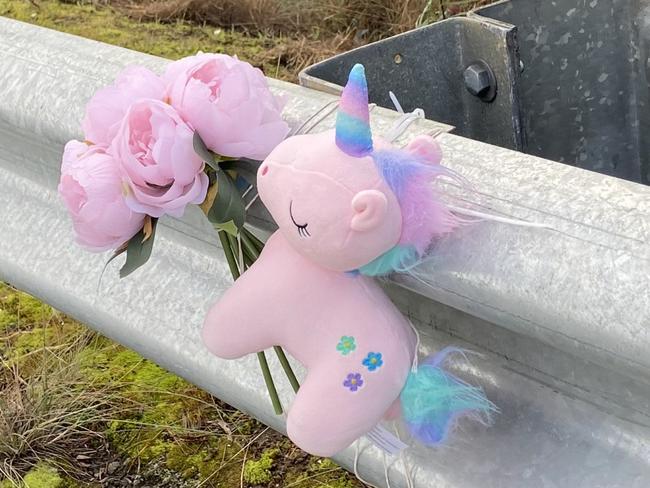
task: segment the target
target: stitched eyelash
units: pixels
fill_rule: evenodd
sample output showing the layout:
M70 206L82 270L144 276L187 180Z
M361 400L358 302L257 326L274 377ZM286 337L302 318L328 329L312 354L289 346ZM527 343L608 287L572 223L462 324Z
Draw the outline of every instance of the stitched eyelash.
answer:
M298 234L302 237L310 237L311 235L307 229L308 225L308 223L302 224L298 224L294 218L292 212L292 201L290 201L289 211L291 220L296 227L298 231Z

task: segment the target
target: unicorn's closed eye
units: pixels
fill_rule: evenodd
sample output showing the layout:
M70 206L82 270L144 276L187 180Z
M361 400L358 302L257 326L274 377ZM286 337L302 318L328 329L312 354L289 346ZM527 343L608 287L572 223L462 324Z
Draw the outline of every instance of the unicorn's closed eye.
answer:
M354 66L340 102L335 131L290 137L278 146L261 165L258 174L258 191L280 229L268 241L259 259L209 311L203 332L205 344L216 356L232 359L279 344L291 353L309 371L287 415L288 436L303 449L316 455L331 456L374 428L386 415L400 410L413 434L428 445L442 442L457 417L467 413L487 413L492 407L480 389L472 387L444 371L442 364L448 350L414 368L417 341L412 328L371 277L409 269L421 260L433 239L454 229L458 221L436 196L434 181L447 171L440 165L441 151L434 139L422 135L402 150L372 138L369 122L367 86L362 65Z

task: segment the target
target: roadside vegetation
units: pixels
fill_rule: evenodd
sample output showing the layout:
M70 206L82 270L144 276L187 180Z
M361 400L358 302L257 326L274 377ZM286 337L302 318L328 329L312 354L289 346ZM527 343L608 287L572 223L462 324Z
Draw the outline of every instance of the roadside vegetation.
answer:
M343 51L459 13L494 0L192 0L0 0L0 15L170 59L177 59L200 51L234 54L261 68L268 76L295 81L300 70L314 62Z
M29 488L160 487L187 488L209 487L356 488L364 485L329 460L307 455L282 436L190 384L26 294L0 282L0 488L19 487ZM234 54L263 69L267 75L293 81L303 67L336 53L455 14L489 1L395 0L144 0L0 0L0 15L171 59L201 51Z
M330 460L309 456L284 437L135 353L97 334L32 297L0 283L0 480L0 487L61 488L141 486L146 487L297 487L328 486L334 488L349 488L363 486Z

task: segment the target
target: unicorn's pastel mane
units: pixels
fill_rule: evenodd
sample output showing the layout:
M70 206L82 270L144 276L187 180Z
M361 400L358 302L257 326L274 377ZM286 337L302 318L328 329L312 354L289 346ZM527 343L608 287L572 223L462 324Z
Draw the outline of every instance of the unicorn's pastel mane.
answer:
M371 155L380 173L397 198L402 216L402 233L398 244L371 262L357 270L362 274L370 276L379 276L397 272L405 272L417 265L424 259L427 249L435 238L450 232L459 225L459 221L440 200L435 187L436 180L441 177L454 177L453 173L435 162L426 160L421 156L401 149L384 149L375 151Z

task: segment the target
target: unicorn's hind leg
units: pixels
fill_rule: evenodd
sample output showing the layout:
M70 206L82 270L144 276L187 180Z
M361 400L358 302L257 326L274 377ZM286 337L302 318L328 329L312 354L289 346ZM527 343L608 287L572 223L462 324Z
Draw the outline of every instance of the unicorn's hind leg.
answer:
M386 381L390 375L384 376L359 369L352 371L341 369L339 365L323 365L311 369L305 381L301 386L288 414L287 425L288 436L300 447L313 454L328 457L342 450L369 431L379 422L398 396L401 388L400 382Z

